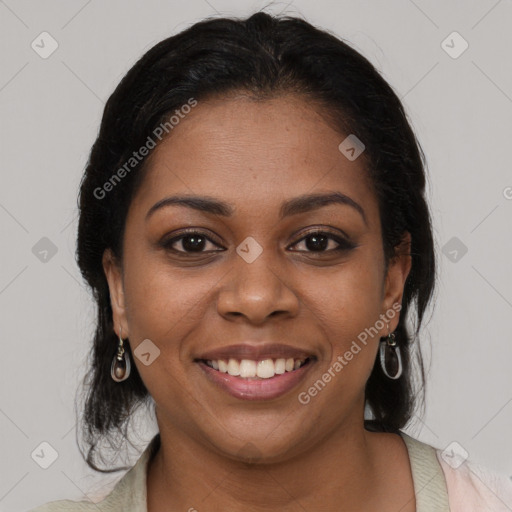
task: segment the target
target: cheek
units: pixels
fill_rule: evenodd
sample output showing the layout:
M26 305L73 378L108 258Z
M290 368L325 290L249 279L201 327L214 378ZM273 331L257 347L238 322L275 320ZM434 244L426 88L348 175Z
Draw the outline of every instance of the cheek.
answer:
M127 309L127 317L130 333L130 346L135 355L133 359L143 382L157 403L179 403L182 408L186 397L181 391L187 386L187 372L192 364L183 357L183 351L189 339L194 336L194 331L201 323L204 312L204 299L213 283L204 280L204 276L196 279L165 266L159 261L153 261L148 256L143 265L137 265L134 258L126 267L126 276L125 289ZM143 346L148 347L151 354L158 354L147 364L137 357ZM152 344L141 345L148 338Z
M148 262L133 274L127 274L132 276L126 283L127 314L130 325L130 332L137 337L154 339L156 343L167 347L174 340L179 340L189 330L192 325L200 320L204 312L204 299L212 285L203 273L197 280L189 275L180 275L175 271Z
M317 322L329 344L329 352L323 369L330 367L337 361L336 372L343 370L344 378L349 378L356 385L356 381L360 381L360 386L368 378L374 363L381 332L376 332L375 327L382 312L382 296L383 268L375 257L364 257L364 252L360 258L354 258L350 263L323 279L311 279L304 295L309 302L308 307L313 313ZM382 328L382 321L378 324Z
M317 311L323 320L328 320L341 329L353 334L355 329L363 329L368 326L368 322L374 323L381 312L382 298L382 285L383 279L381 266L372 259L354 258L349 264L340 267L337 271L330 274L320 281L316 275L312 280L305 295L311 303L315 305Z

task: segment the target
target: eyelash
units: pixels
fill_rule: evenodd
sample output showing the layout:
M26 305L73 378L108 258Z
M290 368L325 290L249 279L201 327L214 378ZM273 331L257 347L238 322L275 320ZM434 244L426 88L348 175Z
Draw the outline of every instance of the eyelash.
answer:
M296 245L311 236L316 235L324 235L339 244L339 247L334 249L319 251L310 251L308 250L295 252L303 252L315 254L328 254L326 253L349 251L357 247L355 244L343 238L328 231L318 230L314 230L307 233L291 246ZM216 245L214 241L209 238L206 234L200 231L192 230L188 230L181 233L180 235L161 242L161 246L166 249L178 254L190 255L199 254L205 254L209 252L223 252L221 251L197 251L199 252L177 250L172 248L173 244L192 235L197 235Z

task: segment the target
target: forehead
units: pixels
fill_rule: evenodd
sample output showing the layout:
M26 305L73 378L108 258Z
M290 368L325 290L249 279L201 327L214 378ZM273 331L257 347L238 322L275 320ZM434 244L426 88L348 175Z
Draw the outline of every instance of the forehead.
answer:
M285 96L259 101L243 96L202 101L175 126L169 136L154 149L148 159L146 173L136 197L136 204L149 206L163 197L179 192L189 194L215 196L237 205L239 211L250 205L264 204L270 207L273 199L280 205L283 199L320 190L332 190L348 195L358 202L374 202L364 157L351 161L338 148L347 135L334 129L321 114L319 108L301 97ZM366 204L371 211L373 205Z

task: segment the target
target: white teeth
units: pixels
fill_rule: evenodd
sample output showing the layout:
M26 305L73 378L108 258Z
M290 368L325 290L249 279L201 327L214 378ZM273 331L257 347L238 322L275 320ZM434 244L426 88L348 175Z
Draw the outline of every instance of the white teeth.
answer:
M233 376L237 376L240 375L240 366L238 361L232 358L228 361L227 369L227 373Z
M264 379L273 377L275 374L275 367L274 363L272 359L266 359L258 362L257 369L257 376Z
M275 370L274 370L276 374L281 374L285 373L286 365L286 361L284 358L280 358L275 361Z
M256 375L257 366L255 361L251 360L244 359L240 362L239 373L240 371L240 376L246 378L255 377Z
M212 368L223 373L227 373L233 376L239 376L242 378L255 378L266 379L299 369L306 361L306 359L282 358L273 360L269 358L260 361L246 359L238 360L231 357L228 361L220 359L218 360L207 360L206 364Z

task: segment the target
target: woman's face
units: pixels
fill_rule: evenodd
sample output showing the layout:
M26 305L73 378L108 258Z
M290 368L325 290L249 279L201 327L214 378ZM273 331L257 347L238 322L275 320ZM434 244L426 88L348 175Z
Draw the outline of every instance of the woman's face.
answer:
M403 287L411 261L405 254L391 262L386 275L377 201L369 181L362 156L350 161L338 147L345 137L330 127L311 105L298 97L288 96L259 102L240 97L199 103L151 154L148 171L130 207L126 222L122 271L111 259L109 250L104 254L104 267L109 281L116 331L128 338L139 374L156 403L159 428L228 457L278 461L298 454L331 434L363 426L364 388L375 361L380 338L396 328ZM202 203L154 205L173 196L201 197L224 204L224 208L200 209ZM338 195L342 202L292 201L309 194ZM290 372L290 359L307 363ZM255 370L263 377L249 378L230 374L250 375Z

